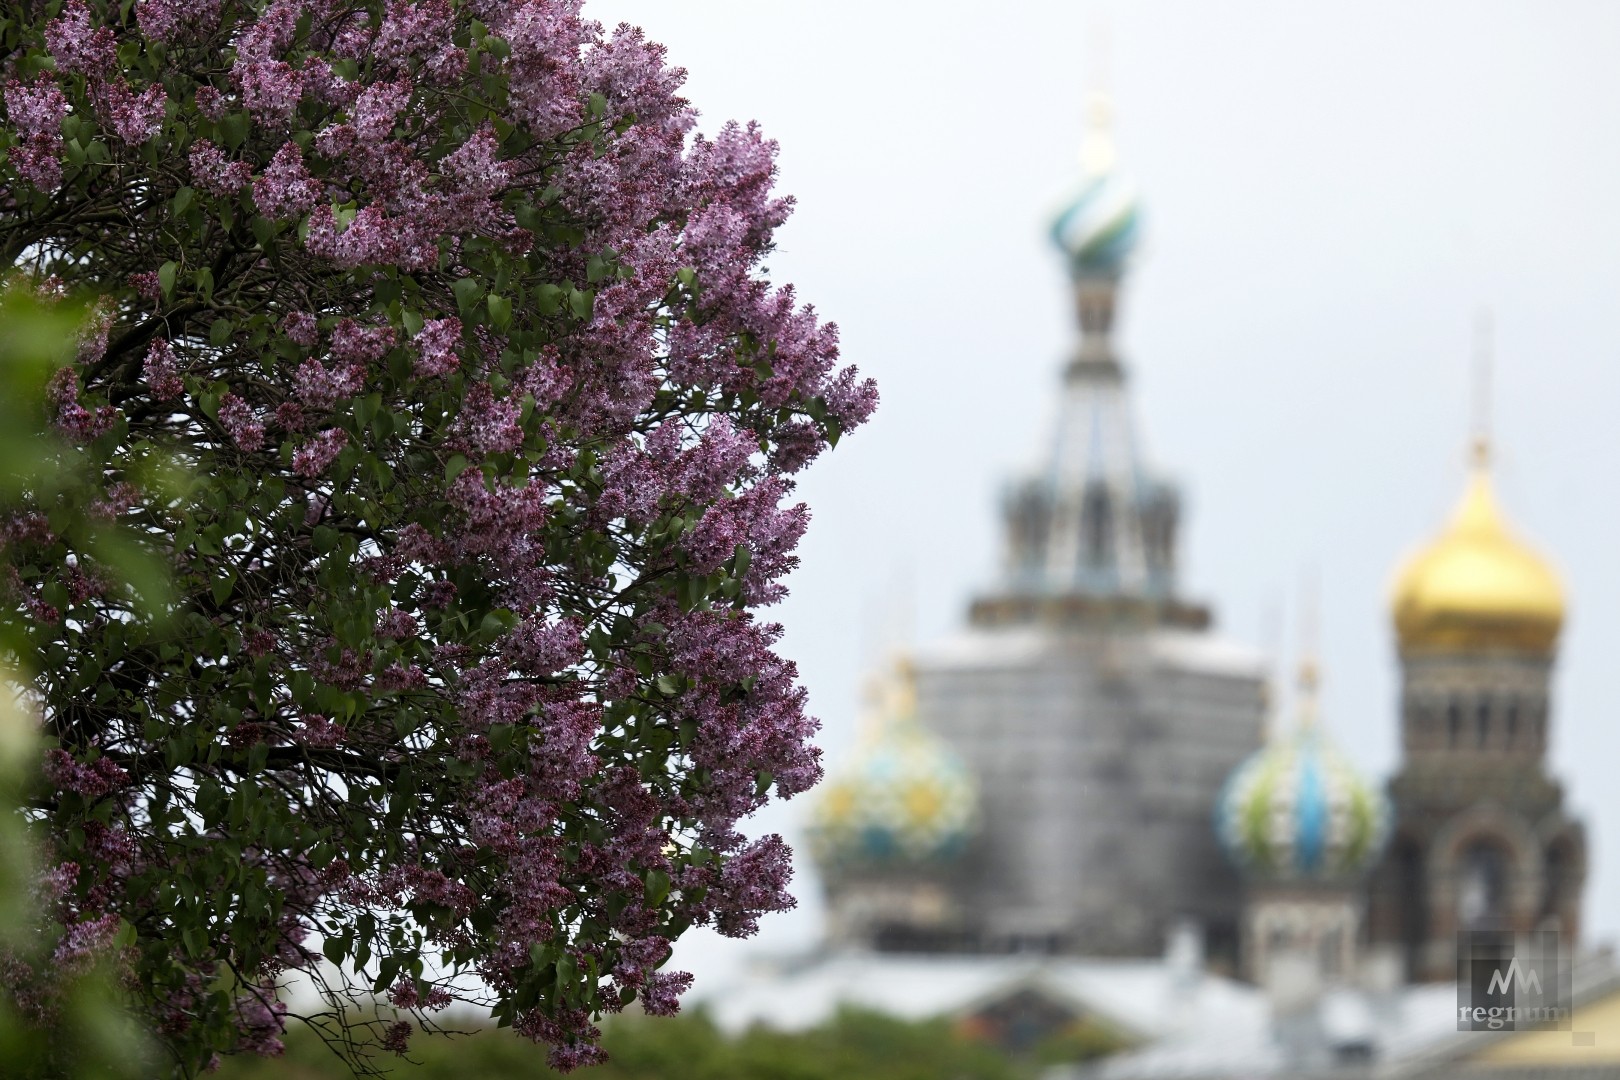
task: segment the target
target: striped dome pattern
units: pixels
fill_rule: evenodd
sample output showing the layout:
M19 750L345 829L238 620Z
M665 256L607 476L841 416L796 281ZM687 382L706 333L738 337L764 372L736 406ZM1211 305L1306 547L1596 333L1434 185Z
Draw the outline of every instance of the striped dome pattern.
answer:
M820 790L812 812L809 835L812 854L823 866L846 866L854 864L918 864L951 859L965 848L977 821L977 784L965 761L917 721L910 703L909 681L872 732Z
M1051 227L1052 241L1068 256L1071 274L1119 274L1136 247L1140 228L1140 204L1135 185L1115 171L1087 178L1076 196L1059 212Z
M1353 877L1366 870L1379 855L1388 830L1390 813L1384 794L1368 783L1314 725L1305 725L1289 737L1259 751L1236 769L1228 782L1218 803L1216 829L1223 847L1239 868L1256 877L1278 881L1327 881Z

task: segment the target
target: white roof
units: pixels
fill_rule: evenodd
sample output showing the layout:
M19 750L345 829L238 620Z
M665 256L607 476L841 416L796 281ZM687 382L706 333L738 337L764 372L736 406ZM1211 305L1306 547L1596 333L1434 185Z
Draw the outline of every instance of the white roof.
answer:
M828 1020L842 1006L863 1007L912 1021L957 1015L1021 990L1033 990L1082 1012L1100 1016L1132 1037L1151 1040L1253 1025L1265 1010L1258 991L1234 981L1201 973L1189 976L1162 960L1094 960L1021 955L906 955L859 952L833 952L760 965L698 997L722 1029L735 1032L756 1024L789 1031L810 1028Z
M1264 653L1246 644L1205 631L1167 628L1158 630L1151 634L1149 647L1154 658L1181 668L1218 674L1262 678L1267 672L1267 659Z
M737 1032L756 1024L790 1032L814 1027L831 1018L841 1006L862 1007L911 1021L960 1015L1027 989L1109 1022L1144 1045L1086 1067L1053 1069L1051 1080L1150 1080L1291 1077L1302 1071L1278 1041L1270 1005L1259 988L1205 973L1192 974L1167 960L1105 960L1016 955L906 955L853 952L824 952L757 963L735 979L697 996L723 1030ZM1358 1041L1365 1033L1376 1046L1376 1073L1393 1078L1432 1070L1457 1056L1480 1048L1484 1034L1458 1039L1454 983L1407 985L1382 998L1348 990L1329 991L1319 1016L1325 1037L1333 1041ZM1576 968L1576 1002L1620 986L1620 972L1606 959Z
M1062 641L1062 635L1043 625L1021 625L1007 628L971 629L921 647L915 657L919 667L973 668L1033 665ZM1268 669L1265 654L1249 645L1206 631L1162 627L1145 635L1150 656L1160 662L1187 670L1253 678L1263 677Z

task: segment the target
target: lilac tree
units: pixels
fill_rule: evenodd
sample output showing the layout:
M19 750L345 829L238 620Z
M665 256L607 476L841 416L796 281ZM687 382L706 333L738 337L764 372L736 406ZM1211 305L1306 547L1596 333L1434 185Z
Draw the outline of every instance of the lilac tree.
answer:
M769 799L801 792L820 776L803 690L757 610L778 601L808 514L791 500L793 474L870 415L876 389L837 363L837 334L761 266L792 200L771 195L775 147L750 124L702 137L662 49L626 26L609 33L562 0L21 0L0 12L0 264L33 294L92 297L77 353L42 391L58 484L13 476L2 485L0 640L22 670L50 746L30 813L46 855L42 960L0 956L13 1006L48 1020L58 968L109 954L123 965L128 994L186 1074L223 1052L277 1053L289 1008L278 988L300 971L324 990L325 1010L305 1018L362 1065L368 1045L394 1049L452 1001L474 1001L540 1043L563 1068L597 1059L595 1019L637 999L649 1013L672 1012L690 977L660 969L675 937L699 924L746 936L762 914L787 908L788 850L778 837L746 841L738 822ZM391 1007L359 1017L350 999L376 992ZM128 561L162 567L166 591Z

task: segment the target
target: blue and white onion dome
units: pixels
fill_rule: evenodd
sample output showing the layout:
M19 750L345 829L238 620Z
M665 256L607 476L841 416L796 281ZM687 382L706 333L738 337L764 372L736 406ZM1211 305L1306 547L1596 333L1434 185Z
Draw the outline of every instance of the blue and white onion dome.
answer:
M1088 133L1082 149L1083 181L1077 193L1064 204L1052 223L1051 238L1067 257L1072 277L1118 276L1138 244L1140 226L1140 200L1134 183L1117 169L1111 131L1111 107L1105 97L1094 96L1089 104Z
M915 714L914 674L908 662L901 661L890 678L875 683L868 729L850 757L820 786L811 814L809 837L812 854L822 866L913 865L947 861L964 850L978 821L977 784L967 765L953 750L919 723Z
M1352 880L1367 870L1378 857L1387 837L1391 815L1387 798L1332 744L1315 720L1315 666L1303 664L1300 678L1301 718L1294 731L1274 740L1239 766L1226 783L1217 805L1216 828L1221 844L1234 863L1252 879L1279 882L1327 882Z

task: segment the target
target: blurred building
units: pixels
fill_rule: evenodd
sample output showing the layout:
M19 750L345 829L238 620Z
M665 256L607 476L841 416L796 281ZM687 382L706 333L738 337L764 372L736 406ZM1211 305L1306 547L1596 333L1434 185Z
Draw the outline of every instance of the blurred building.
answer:
M910 812L888 823L863 818L859 835L849 829L853 817L884 800L849 801L836 781L818 816L817 838L835 941L887 951L1037 952L1092 956L1158 956L1177 920L1195 920L1217 953L1235 961L1241 897L1238 878L1210 841L1209 820L1216 797L1229 771L1261 743L1262 658L1214 634L1209 609L1180 595L1176 575L1180 498L1175 485L1149 468L1132 418L1127 372L1112 335L1122 282L1139 233L1136 190L1115 165L1106 101L1093 100L1082 185L1053 224L1052 237L1066 258L1079 334L1062 374L1058 416L1042 469L1012 487L1004 501L1005 560L997 586L972 601L966 632L920 654L902 678L914 684L917 718L942 741L929 768L966 769L976 783L975 833L926 851L899 838L923 826ZM967 821L954 802L926 803L953 824Z
M1444 532L1401 571L1392 603L1402 679L1400 703L1401 763L1388 788L1398 816L1392 845L1372 884L1371 940L1399 949L1407 976L1421 980L1454 978L1457 931L1495 928L1509 933L1556 928L1572 942L1579 940L1581 896L1587 866L1583 827L1563 810L1561 785L1546 771L1551 709L1550 682L1565 605L1556 572L1506 524L1492 490L1488 443L1478 439L1468 489Z
M876 678L860 743L818 792L810 838L827 896L827 943L813 954L760 965L709 1000L723 1026L809 1027L847 1003L917 1018L944 1014L1017 1050L1064 1031L1101 1032L1119 1052L1081 1072L1098 1078L1371 1076L1620 1077L1620 965L1579 947L1586 841L1545 764L1552 710L1548 693L1565 606L1556 572L1508 526L1492 492L1487 440L1477 439L1469 488L1447 527L1399 572L1391 609L1401 671L1402 763L1386 787L1370 781L1337 749L1317 710L1318 659L1303 660L1292 722L1270 721L1264 658L1215 634L1210 610L1177 588L1178 489L1147 466L1131 419L1126 368L1113 345L1114 314L1139 225L1136 195L1114 161L1106 103L1093 101L1082 186L1052 226L1072 284L1079 339L1062 373L1058 416L1042 469L1011 487L1004 501L1005 559L996 585L971 601L966 629ZM1457 931L1509 935L1557 929L1571 963L1572 1032L1458 1033Z

